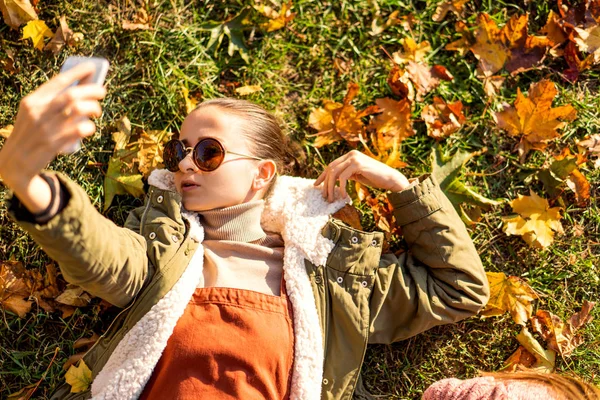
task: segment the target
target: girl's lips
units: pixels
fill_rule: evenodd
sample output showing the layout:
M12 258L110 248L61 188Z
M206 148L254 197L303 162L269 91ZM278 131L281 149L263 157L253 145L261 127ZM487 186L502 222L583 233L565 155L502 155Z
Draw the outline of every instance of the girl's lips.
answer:
M184 186L182 187L182 191L190 191L195 189L199 187L198 185L193 185L195 186Z

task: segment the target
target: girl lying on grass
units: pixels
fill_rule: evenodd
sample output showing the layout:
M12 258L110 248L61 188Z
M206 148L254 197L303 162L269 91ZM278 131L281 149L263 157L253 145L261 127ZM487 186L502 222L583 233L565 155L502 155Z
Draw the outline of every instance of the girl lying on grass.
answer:
M398 342L438 325L452 323L476 314L487 302L489 291L482 263L464 225L432 175L408 180L401 172L354 150L331 162L316 180L285 175L289 156L285 138L273 116L258 106L242 100L224 99L205 101L185 118L178 139L166 144L163 157L166 168L151 172L145 205L133 210L121 228L95 210L86 192L64 173L44 169L55 156L77 140L94 134L95 126L89 117L100 117L105 88L90 83L66 89L75 80L88 78L93 68L84 64L50 80L21 101L13 132L0 151L0 174L14 194L7 203L9 215L58 263L65 279L123 309L83 359L92 372L93 382L85 392L72 394L68 384L59 387L52 398L153 399L263 399L346 399L366 393L359 375L367 344ZM384 234L353 229L331 215L349 202L345 189L349 179L386 191L410 249L399 256L382 253Z

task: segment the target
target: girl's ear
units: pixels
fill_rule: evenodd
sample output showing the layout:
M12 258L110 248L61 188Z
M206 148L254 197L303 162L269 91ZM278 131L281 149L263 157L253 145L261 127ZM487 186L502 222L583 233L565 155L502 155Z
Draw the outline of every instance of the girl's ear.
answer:
M270 160L263 160L258 163L257 173L255 177L252 185L252 189L256 191L267 187L275 175L277 171L276 165L274 161Z

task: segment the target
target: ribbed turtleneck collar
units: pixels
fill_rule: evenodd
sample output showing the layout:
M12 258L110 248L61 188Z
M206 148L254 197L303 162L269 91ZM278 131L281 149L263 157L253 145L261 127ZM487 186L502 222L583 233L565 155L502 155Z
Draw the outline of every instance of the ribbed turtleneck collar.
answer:
M202 225L204 229L205 240L225 240L245 242L251 242L265 237L266 235L261 226L260 222L265 203L263 199L243 203L238 205L211 210L198 212L200 216Z

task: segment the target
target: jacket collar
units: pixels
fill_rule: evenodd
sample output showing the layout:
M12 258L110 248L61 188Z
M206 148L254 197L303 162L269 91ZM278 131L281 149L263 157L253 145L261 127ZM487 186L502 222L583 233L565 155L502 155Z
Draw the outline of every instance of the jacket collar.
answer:
M324 265L328 255L333 246L327 251L323 248L321 230L326 224L330 215L336 212L346 204L347 200L339 199L331 203L322 197L321 190L313 185L315 180L284 175L278 177L271 194L265 202L265 206L261 218L261 225L263 230L280 234L286 244L293 244L298 247L303 257L315 265ZM198 212L188 210L183 206L181 194L177 192L174 178L176 174L164 169L157 169L152 171L148 179L148 184L159 189L169 191L172 197L180 207L181 213L190 223L191 227L190 236L198 242L202 242L204 237Z

